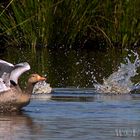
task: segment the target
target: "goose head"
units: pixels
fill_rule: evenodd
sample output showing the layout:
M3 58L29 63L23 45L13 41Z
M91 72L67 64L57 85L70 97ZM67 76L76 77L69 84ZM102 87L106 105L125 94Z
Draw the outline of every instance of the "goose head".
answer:
M41 76L37 74L31 74L28 80L28 84L33 84L33 85L40 81L45 81L46 79L46 78Z

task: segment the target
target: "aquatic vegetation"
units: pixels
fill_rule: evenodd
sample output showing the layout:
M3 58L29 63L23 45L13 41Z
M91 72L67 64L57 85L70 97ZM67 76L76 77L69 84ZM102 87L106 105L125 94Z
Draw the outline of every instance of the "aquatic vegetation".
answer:
M136 85L131 81L132 80L130 79L138 74L137 72L137 68L140 67L140 61L139 56L138 54L133 52L135 57L136 57L134 62L131 62L129 58L127 56L125 59L126 63L125 64L121 63L117 71L113 72L108 78L106 78L103 80L103 84L98 84L100 83L94 84L95 89L99 92L104 93L128 93L137 88L138 88L138 86L134 86Z
M140 23L139 22L140 18L139 14L140 12L139 8L140 4L139 0L123 0L125 1L117 0L113 1L107 0L103 1L93 0L88 1L84 0L41 0L25 0L21 1L17 0L12 0L7 3L0 3L0 35L3 39L6 46L28 46L34 49L37 46L66 46L70 47L71 45L75 47L75 44L81 46L87 45L89 40L94 44L99 44L100 42L102 47L104 43L105 45L110 47L117 46L123 47L130 46L138 46L140 41L139 38Z

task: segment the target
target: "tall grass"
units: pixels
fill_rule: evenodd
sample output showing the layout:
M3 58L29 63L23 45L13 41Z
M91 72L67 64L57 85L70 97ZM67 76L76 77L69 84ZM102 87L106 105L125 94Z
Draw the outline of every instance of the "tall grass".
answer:
M140 4L139 0L122 0L124 1L119 0L109 1L111 0L106 0L102 6L101 4L101 9L102 9L101 13L98 15L102 18L98 18L98 27L102 30L103 30L107 37L104 38L108 39L109 45L118 46L122 47L138 45L140 42L139 37L140 39L140 13Z
M51 41L54 45L54 43L64 45L62 44L67 44L69 45L75 42L78 36L79 38L79 39L85 34L86 34L87 29L89 24L93 23L93 20L96 13L96 11L100 2L97 0L89 0L88 2L85 0L64 0L61 4L54 8L56 8L56 9L54 13L54 21L53 31L55 34L54 39L53 37Z
M20 1L16 0L13 0L10 7L1 15L0 21L1 25L2 35L6 35L7 39L7 43L11 45L17 45L19 46L23 45L27 45L34 48L35 46L40 44L42 45L46 45L48 44L49 34L49 30L51 30L52 16L51 15L52 12L50 6L52 6L52 4L51 0L45 0L41 2L38 0L24 0Z
M34 49L37 46L49 46L47 45L56 46L69 46L73 44L78 41L84 43L89 39L96 42L96 39L103 40L109 46L121 46L122 48L129 45L137 45L140 41L140 15L139 17L140 9L140 4L139 0L113 0L115 1L107 0L88 0L90 1L84 0L11 0L6 6L2 6L5 4L0 4L0 36L2 36L5 43L6 41L6 45L17 46L28 46Z

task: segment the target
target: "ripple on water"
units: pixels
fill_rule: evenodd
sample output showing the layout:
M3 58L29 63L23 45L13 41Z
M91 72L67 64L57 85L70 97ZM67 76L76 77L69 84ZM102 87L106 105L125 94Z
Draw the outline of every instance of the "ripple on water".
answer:
M21 139L25 139L29 140L36 139L47 140L45 139L54 140L60 140L64 139L75 140L89 140L96 139L100 140L109 139L121 140L122 138L127 140L138 139L140 138L140 112L139 108L140 98L137 98L133 95L128 94L126 95L115 95L97 94L93 94L93 100L88 101L65 100L64 97L61 101L54 98L50 98L49 100L33 99L29 105L25 107L23 113L11 114L0 114L0 138L7 140L10 139L18 140ZM128 133L124 133L125 130ZM134 131L137 135L136 137Z

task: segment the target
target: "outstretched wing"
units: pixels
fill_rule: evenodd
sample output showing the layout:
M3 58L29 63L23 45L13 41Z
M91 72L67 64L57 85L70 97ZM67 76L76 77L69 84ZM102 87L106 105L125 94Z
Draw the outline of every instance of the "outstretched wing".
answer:
M10 79L10 75L13 69L14 69L14 65L5 61L0 59L0 78L2 78L4 83L5 83L6 87L7 86L10 84L9 77Z
M17 85L18 81L18 79L22 73L23 73L30 69L30 65L26 62L21 63L14 65L10 63L3 60L0 60L0 78L2 78L6 86L10 86L10 80L14 81Z
M14 69L14 65L5 61L0 59L0 77L2 77L4 73L12 73L10 72Z
M17 85L18 82L18 79L20 76L21 75L25 72L29 70L30 70L30 65L26 62L22 62L24 63L20 63L15 65L13 70L12 71L10 75L10 80L14 81Z

